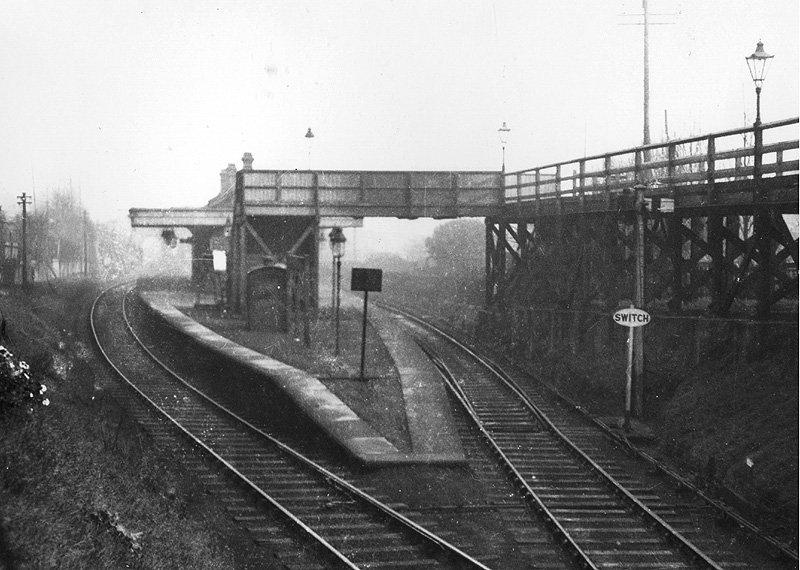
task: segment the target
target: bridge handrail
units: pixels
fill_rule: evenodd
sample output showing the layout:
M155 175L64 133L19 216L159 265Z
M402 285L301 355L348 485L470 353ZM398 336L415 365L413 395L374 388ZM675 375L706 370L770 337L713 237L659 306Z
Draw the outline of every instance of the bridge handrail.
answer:
M553 168L560 165L578 163L582 161L590 161L602 159L608 156L612 156L633 153L637 151L645 151L668 147L672 145L678 145L704 141L711 137L718 138L722 138L739 134L750 133L754 131L754 126L740 128L722 131L704 135L700 135L682 139L678 139L661 143L653 143L649 145L632 147L608 153L604 153L576 158L569 160L556 162L522 170L506 172L506 176L528 173L535 170ZM761 131L795 124L800 121L800 117L793 118L767 123L761 124Z
M751 144L747 142L746 135L759 135L762 141L765 132L772 133L779 128L798 124L798 117L764 124L625 149L617 151L548 164L534 168L504 173L505 204L527 202L533 200L605 194L613 190L621 190L637 184L650 183L662 187L667 183L674 188L703 183L753 178L755 172L753 164L747 164L745 159L750 158L755 162L756 146L760 144L760 176L777 176L796 175L800 170L798 159L784 160L783 152L798 149L798 138L787 139L787 135L777 132L783 139L775 142ZM717 141L743 134L746 141L738 148L717 150ZM697 153L689 147L690 155L678 156L678 148L705 143L704 151ZM628 163L620 165L612 162L624 157ZM763 157L774 155L774 159L768 163ZM568 174L561 171L568 167L573 170Z

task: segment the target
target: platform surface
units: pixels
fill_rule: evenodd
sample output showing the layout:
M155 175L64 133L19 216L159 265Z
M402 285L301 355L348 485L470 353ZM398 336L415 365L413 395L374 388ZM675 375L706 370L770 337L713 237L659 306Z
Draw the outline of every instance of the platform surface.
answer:
M141 291L140 296L147 305L173 326L209 349L240 362L277 386L294 401L310 420L354 458L367 465L418 464L437 464L456 465L465 464L466 460L451 416L449 402L437 370L409 335L394 322L394 317L385 311L370 306L369 319L386 346L399 372L412 451L408 453L401 452L342 401L320 381L309 373L237 344L193 320L179 309L194 306L195 294L170 291Z

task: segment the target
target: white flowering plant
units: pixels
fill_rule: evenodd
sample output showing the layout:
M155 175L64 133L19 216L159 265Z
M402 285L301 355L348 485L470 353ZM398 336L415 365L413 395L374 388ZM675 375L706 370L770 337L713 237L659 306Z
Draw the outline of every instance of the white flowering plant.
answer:
M0 345L0 415L4 415L12 410L22 409L31 414L37 406L46 406L51 403L46 395L47 387L33 378L29 366L25 361L17 359L5 346Z

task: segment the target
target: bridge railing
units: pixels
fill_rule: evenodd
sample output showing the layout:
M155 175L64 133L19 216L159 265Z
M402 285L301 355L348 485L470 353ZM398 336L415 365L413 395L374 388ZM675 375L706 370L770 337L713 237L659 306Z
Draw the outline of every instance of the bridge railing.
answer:
M239 172L239 183L244 207L248 213L259 213L259 209L272 213L303 214L320 213L324 215L389 216L407 217L477 215L485 210L502 206L500 178L498 172L400 171L278 171L253 170Z
M676 193L712 183L753 179L755 175L756 143L756 127L749 127L671 141L576 159L504 174L504 193L506 204L513 203L541 202L565 199L610 202L610 196L641 183L651 188L664 188ZM769 178L798 175L798 118L760 125L762 140L758 154L761 159L760 174L762 178Z

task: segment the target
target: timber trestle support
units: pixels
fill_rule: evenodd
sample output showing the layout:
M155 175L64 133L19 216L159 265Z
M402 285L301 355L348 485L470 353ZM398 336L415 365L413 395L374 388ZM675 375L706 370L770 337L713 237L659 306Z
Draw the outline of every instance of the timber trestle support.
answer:
M725 317L737 306L737 312L754 313L761 318L768 318L778 303L787 303L788 312L797 311L798 277L798 243L781 212L773 210L735 213L731 211L707 211L663 212L649 209L644 212L645 305L662 305L672 313L681 313L684 309L703 310ZM599 302L614 308L620 301L633 299L634 260L636 249L635 215L631 209L614 213L599 213L564 217L548 216L513 222L486 218L486 302L488 307L510 305L539 305L576 308Z
M486 217L486 306L492 310L510 306L547 306L575 309L599 303L611 308L636 299L635 274L637 251L644 268L643 305L676 314L689 310L724 316L734 312L767 320L774 311L797 313L798 281L798 118L598 155L502 175L506 208L502 215ZM637 218L642 219L642 232L637 231ZM644 244L637 243L641 232Z

